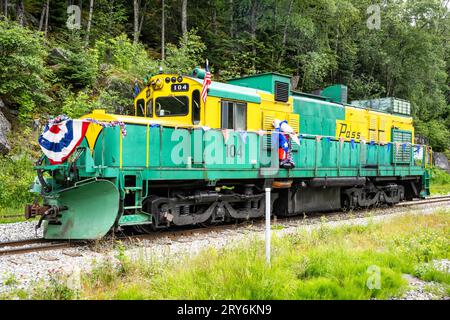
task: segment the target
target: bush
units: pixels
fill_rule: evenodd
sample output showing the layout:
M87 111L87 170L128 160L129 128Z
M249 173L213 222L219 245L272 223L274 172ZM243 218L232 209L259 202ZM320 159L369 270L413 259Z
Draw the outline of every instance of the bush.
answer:
M124 33L117 37L104 40L100 40L96 42L95 47L99 54L99 61L111 67L111 72L115 70L122 73L128 73L130 78L143 78L147 73L156 72L158 69L158 65L157 61L150 59L147 52L142 44L133 44Z
M450 135L450 130L446 127L445 123L439 120L433 120L425 122L418 120L415 122L416 132L428 138L430 144L433 148L434 151L444 152L450 148L450 143L448 138Z
M49 69L45 66L45 61L47 54L43 46L43 38L30 30L22 27L15 22L7 21L0 21L0 98L15 108L19 109L19 118L22 122L28 120L32 117L36 105L42 105L48 103L50 100L46 93L48 86L46 79L51 73Z
M76 94L69 92L66 98L63 103L62 109L62 113L72 118L77 118L88 113L92 110L94 106L89 100L89 96L85 92L80 92Z
M167 45L167 55L166 59L165 64L167 68L166 72L170 72L182 74L190 74L195 66L199 65L204 66L204 62L202 56L203 53L206 48L205 44L201 40L201 38L197 35L195 30L192 30L180 38L180 44L178 48L176 45L170 44Z
M67 86L79 89L90 87L95 84L98 74L98 55L97 50L93 49L85 50L81 47L71 47L71 49L61 50L66 58L58 57L53 61L57 63L56 73L57 77Z
M33 162L26 156L20 156L16 161L6 157L0 157L0 166L3 170L0 170L0 208L20 208L33 200L32 195L29 191L31 185L34 179L35 175L34 171L32 170Z

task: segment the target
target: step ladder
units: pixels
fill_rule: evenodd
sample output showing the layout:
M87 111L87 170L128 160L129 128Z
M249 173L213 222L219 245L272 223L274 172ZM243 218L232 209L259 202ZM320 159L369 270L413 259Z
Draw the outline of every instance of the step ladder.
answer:
M120 183L121 189L123 196L124 205L123 209L124 213L119 221L119 225L124 226L130 225L145 224L151 224L152 219L150 215L142 211L143 193L143 179L141 171L125 171L121 173L120 179ZM130 198L134 200L130 202ZM126 204L124 203L129 202Z
M423 181L423 188L421 194L422 197L425 197L430 195L430 184L431 176L430 171L426 170L425 169L423 176L422 183Z

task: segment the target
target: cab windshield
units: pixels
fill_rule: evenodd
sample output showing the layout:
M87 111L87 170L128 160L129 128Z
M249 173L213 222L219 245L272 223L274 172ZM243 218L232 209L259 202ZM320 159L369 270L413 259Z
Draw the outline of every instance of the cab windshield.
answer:
M159 117L172 116L183 116L189 114L189 100L187 96L167 96L165 97L160 97L156 98L155 103L156 113Z

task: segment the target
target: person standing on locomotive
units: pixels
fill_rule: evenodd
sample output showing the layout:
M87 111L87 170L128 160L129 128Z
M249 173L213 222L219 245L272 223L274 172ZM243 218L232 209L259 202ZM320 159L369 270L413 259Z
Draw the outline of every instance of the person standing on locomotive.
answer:
M295 167L295 163L293 161L291 153L292 147L289 136L293 134L293 127L289 126L286 120L281 121L276 118L273 122L273 126L275 127L275 131L278 132L279 140L279 147L278 152L280 164L280 167L288 169L291 169Z

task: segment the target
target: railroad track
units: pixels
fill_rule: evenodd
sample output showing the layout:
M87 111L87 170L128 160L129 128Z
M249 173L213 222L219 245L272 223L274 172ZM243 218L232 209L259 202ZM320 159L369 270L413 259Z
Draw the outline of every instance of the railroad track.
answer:
M429 204L442 202L446 202L450 201L450 195L445 195L447 196L439 196L426 198L426 199L403 202L402 202L396 205L397 206L411 206L425 204Z
M41 238L36 239L28 239L13 241L4 242L0 242L0 256L21 254L28 253L45 251L66 248L76 245L72 242L64 241L54 241L48 240Z
M160 238L167 238L172 241L176 241L183 236L199 235L230 230L236 230L241 228L250 227L258 228L264 224L264 219L235 223L223 224L204 227L195 227L187 229L163 230L148 234L126 235L115 235L103 241L107 242L113 240L132 242L143 240L154 240ZM39 252L67 248L77 246L87 245L93 242L81 241L53 241L40 238L35 239L29 239L6 242L0 242L0 256ZM427 199L403 202L387 209L392 210L396 208L417 206L421 205L450 202L450 196L446 196L432 197ZM319 218L324 216L329 220L338 220L341 218L348 219L349 213L339 212L308 214L306 220ZM284 218L276 217L274 223L285 223L294 225L300 221L306 221L302 215ZM372 208L369 212L378 213L383 212L388 208ZM353 211L353 213L360 213L364 214L367 210Z
M162 230L154 233L115 237L114 239L122 241L148 240L152 240L165 237L171 240L177 241L177 239L183 236L201 235L213 232L218 232L228 230L238 230L236 229L252 226L256 228L263 227L265 222L263 218L261 219L230 223L204 227L196 227L191 229L181 230ZM373 208L366 210L360 210L352 212L355 214L363 214L368 211L376 214L385 212L388 210L399 209L403 207L408 207L445 202L450 202L450 195L446 196L433 197L426 199L403 202L392 207L387 207ZM326 217L328 221L332 220L349 219L349 212L337 211L339 212L317 213L308 213L306 220L319 219L322 217ZM300 215L287 217L275 217L273 224L285 223L298 226L300 221L305 221L304 216Z

